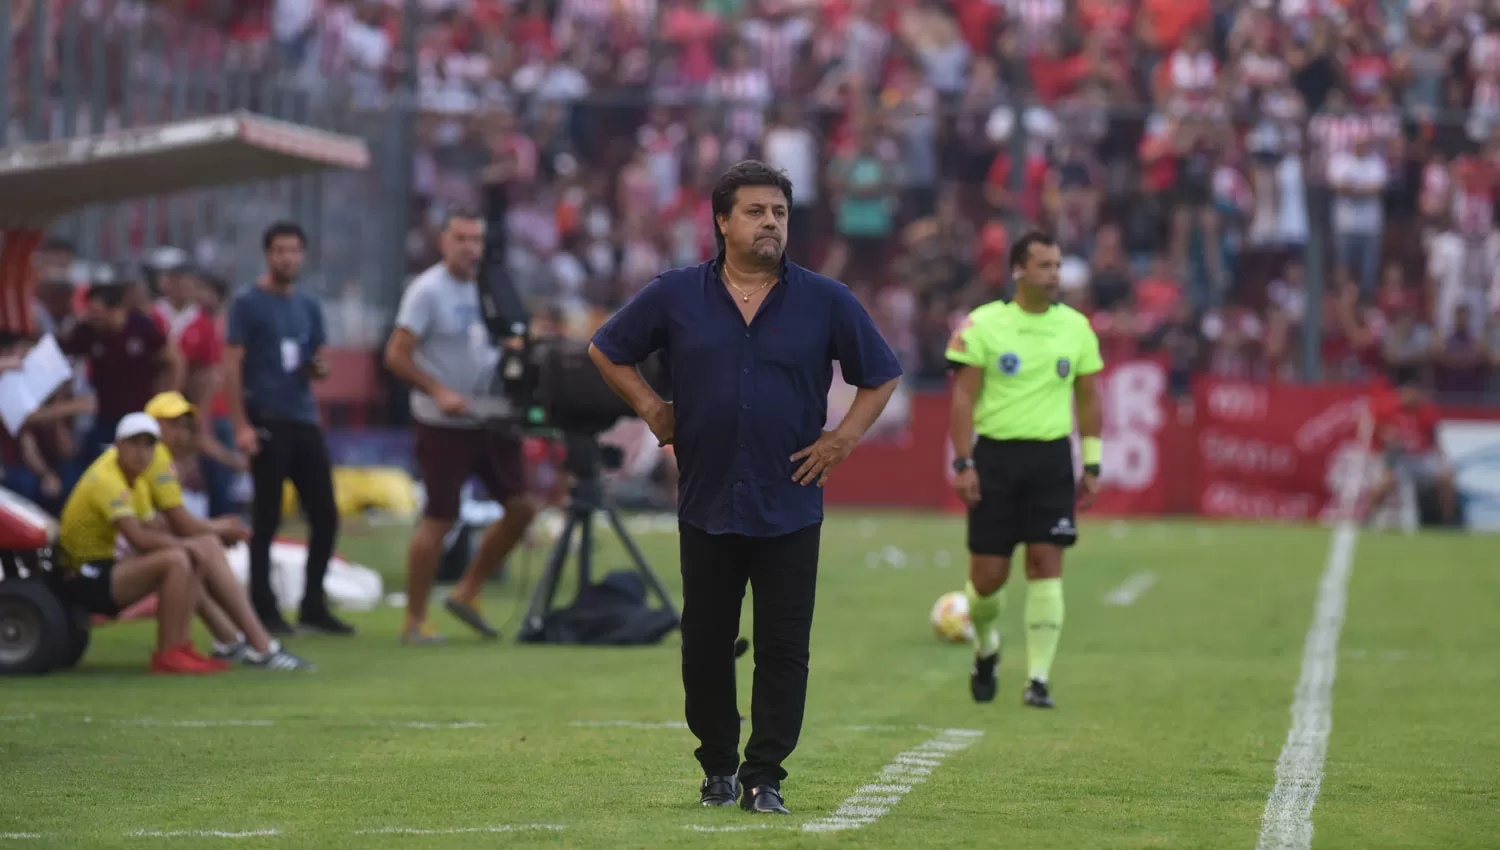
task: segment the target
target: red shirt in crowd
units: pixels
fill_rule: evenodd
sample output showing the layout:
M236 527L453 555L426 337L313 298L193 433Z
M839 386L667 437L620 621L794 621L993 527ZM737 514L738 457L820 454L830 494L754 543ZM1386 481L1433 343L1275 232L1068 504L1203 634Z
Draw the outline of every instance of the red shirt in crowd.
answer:
M1378 443L1385 449L1399 449L1414 454L1424 454L1433 450L1437 441L1437 428L1442 417L1437 406L1430 401L1424 401L1415 406L1404 405L1396 394L1384 394L1371 402Z
M1083 55L1050 57L1039 53L1032 56L1029 61L1029 71L1034 91L1043 103L1051 103L1075 90L1079 81L1091 70L1088 58Z
M1032 220L1038 219L1042 211L1042 196L1046 178L1050 166L1045 156L1031 155L1026 159L1022 197L1011 199L1026 217ZM1003 149L992 162L986 181L989 185L1008 190L1010 189L1011 156Z
M161 332L181 351L185 362L190 370L217 365L222 360L223 342L216 320L195 307L171 316L169 306L159 303L152 311L152 318ZM174 328L174 318L180 316L176 321L179 326Z
M1129 3L1118 0L1080 0L1078 7L1078 14L1085 30L1091 34L1101 30L1115 37L1122 37L1130 33L1133 20L1133 13Z
M1159 47L1164 51L1175 49L1182 39L1189 31L1200 28L1209 23L1212 17L1212 11L1208 0L1143 0L1139 13L1147 19L1147 24Z

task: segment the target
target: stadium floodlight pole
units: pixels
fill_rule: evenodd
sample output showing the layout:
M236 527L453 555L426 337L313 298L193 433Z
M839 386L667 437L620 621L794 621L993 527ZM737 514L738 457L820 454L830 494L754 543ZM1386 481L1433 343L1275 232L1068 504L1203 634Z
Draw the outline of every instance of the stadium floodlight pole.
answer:
M1025 118L1029 111L1032 95L1029 76L1023 69L1022 74L1026 75L1023 83L1025 94L1015 98L1013 130L1010 141L1010 171L1008 175L1008 193L1011 201L1007 228L1009 232L1009 242L1013 244L1029 228L1020 204L1026 190L1025 184L1028 150L1028 138ZM1015 283L1007 276L1007 286L1012 289L1011 296L1015 296Z
M410 196L415 180L414 172L415 126L419 95L418 54L417 33L421 25L421 11L418 0L405 0L403 6L402 39L400 50L400 76L394 92L395 100L388 114L390 122L387 132L394 143L383 166L390 179L388 198L395 200L388 221L392 229L388 247L390 258L383 283L388 293L398 297L404 288L408 263L407 236L410 229Z
M12 58L11 43L11 30L10 26L13 0L0 0L0 68L5 70L6 83L0 85L0 116L4 116L5 125L0 125L0 146L8 140L10 115L11 117L10 90L8 76Z
M1305 250L1306 288L1305 306L1301 329L1301 376L1304 383L1316 383L1322 380L1321 346L1323 322L1322 310L1324 294L1327 290L1323 240L1328 236L1325 217L1315 214L1309 216L1309 232ZM1327 193L1304 179L1305 201L1308 210L1314 211L1324 208L1320 206L1327 198Z

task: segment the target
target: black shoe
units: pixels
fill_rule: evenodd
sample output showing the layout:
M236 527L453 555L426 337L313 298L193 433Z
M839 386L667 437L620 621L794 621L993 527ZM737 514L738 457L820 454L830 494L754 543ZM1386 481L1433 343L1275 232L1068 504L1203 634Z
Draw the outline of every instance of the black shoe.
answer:
M1033 678L1023 692L1023 704L1027 706L1050 709L1056 707L1045 683Z
M301 629L309 633L342 636L352 636L357 634L357 628L337 618L327 608L321 610L304 611L299 618L299 625Z
M738 777L734 775L726 776L708 776L703 780L700 790L700 804L704 806L733 806L736 802L740 789Z
M986 703L994 700L997 690L997 670L1000 659L999 651L989 656L975 656L971 672L971 694L976 702Z
M272 637L283 638L296 636L297 632L275 608L265 610L257 610L257 615L262 625Z
M741 808L747 811L758 813L791 814L784 804L784 801L778 788L765 784L752 786L745 786L740 801Z

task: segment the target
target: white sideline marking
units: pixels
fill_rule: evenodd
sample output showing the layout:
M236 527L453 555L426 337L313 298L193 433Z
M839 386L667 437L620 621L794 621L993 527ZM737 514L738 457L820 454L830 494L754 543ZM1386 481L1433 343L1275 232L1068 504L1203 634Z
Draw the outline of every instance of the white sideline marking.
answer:
M388 827L356 831L357 835L443 835L485 833L502 833L526 831L559 831L565 829L563 825L547 824L524 824L522 825L499 825L475 827L445 828L430 829L403 827Z
M984 733L980 730L950 729L941 731L937 738L927 741L899 754L880 771L877 783L864 785L844 801L831 815L804 823L800 829L809 832L827 832L858 829L873 823L892 809L915 784L923 781L947 757L968 747ZM890 783L895 778L900 784Z
M370 721L370 725L379 726L390 726L406 728L427 729L460 729L485 728L488 724L481 722L436 722L414 721Z
M685 826L686 829L699 832L735 832L772 829L796 829L795 825L771 824L763 824L723 826L710 826L694 824Z
M0 840L15 840L38 839L42 838L42 835L38 833L31 833L17 832L15 833L0 833Z
M620 720L603 720L599 721L572 721L570 725L577 727L591 728L614 727L637 729L687 729L687 724L681 721L645 722Z
M1292 724L1276 767L1276 783L1268 798L1257 850L1310 850L1313 830L1311 814L1320 789L1332 719L1332 691L1337 669L1337 647L1347 605L1348 587L1353 566L1357 537L1357 527L1342 521L1334 529L1326 565L1320 583L1313 620L1306 638L1302 667L1291 710Z
M267 720L237 720L233 719L217 720L162 720L151 718L124 718L108 721L118 725L145 726L158 726L184 728L247 727L269 727L275 725L275 721ZM83 722L88 723L93 722L92 717L84 717Z
M240 838L271 837L279 835L279 829L270 829L232 832L215 830L177 830L169 831L147 830L138 830L126 833L126 837L137 838L176 838L180 837L219 838Z
M250 728L276 727L280 721L267 719L168 719L147 717L97 718L85 715L74 718L53 718L78 721L85 724L104 723L119 726L161 727L182 728L222 728L227 727ZM485 728L489 725L485 722L471 721L437 722L433 721L368 720L364 724L369 726L420 729L468 729ZM35 715L0 716L0 722L24 722L38 719ZM315 719L308 722L319 722Z
M1373 428L1369 417L1361 417L1357 439L1360 462L1355 474L1345 477L1337 493L1337 517L1315 603L1314 616L1306 637L1301 673L1293 697L1291 727L1276 766L1276 783L1266 803L1257 850L1310 850L1313 836L1312 812L1321 784L1332 720L1332 690L1337 670L1338 644L1347 607L1349 582L1353 571L1358 532L1354 517L1371 451Z
M1143 571L1132 574L1121 584L1108 592L1103 599L1106 605L1125 607L1132 605L1157 582L1157 575L1151 571Z
M682 721L582 720L570 721L571 726L581 728L623 728L643 730L688 729L687 724ZM961 739L965 737L977 737L983 734L982 730L941 728L922 725L843 725L830 728L853 732L916 731L935 731ZM940 758L945 754L936 750L957 751L967 746L968 742L960 740L953 741L933 740L905 755L919 758Z

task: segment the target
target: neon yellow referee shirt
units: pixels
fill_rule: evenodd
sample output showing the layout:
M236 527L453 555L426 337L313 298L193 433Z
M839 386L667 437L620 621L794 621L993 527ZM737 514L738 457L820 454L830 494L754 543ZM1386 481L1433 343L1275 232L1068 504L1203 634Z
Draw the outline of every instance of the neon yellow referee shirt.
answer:
M1055 305L1043 313L1028 313L1012 302L993 302L974 309L950 340L945 354L949 361L982 369L982 381L974 412L974 428L979 435L994 440L1054 440L1068 437L1073 429L1072 389L1077 376L1098 373L1103 367L1098 340L1086 317L1066 305Z

